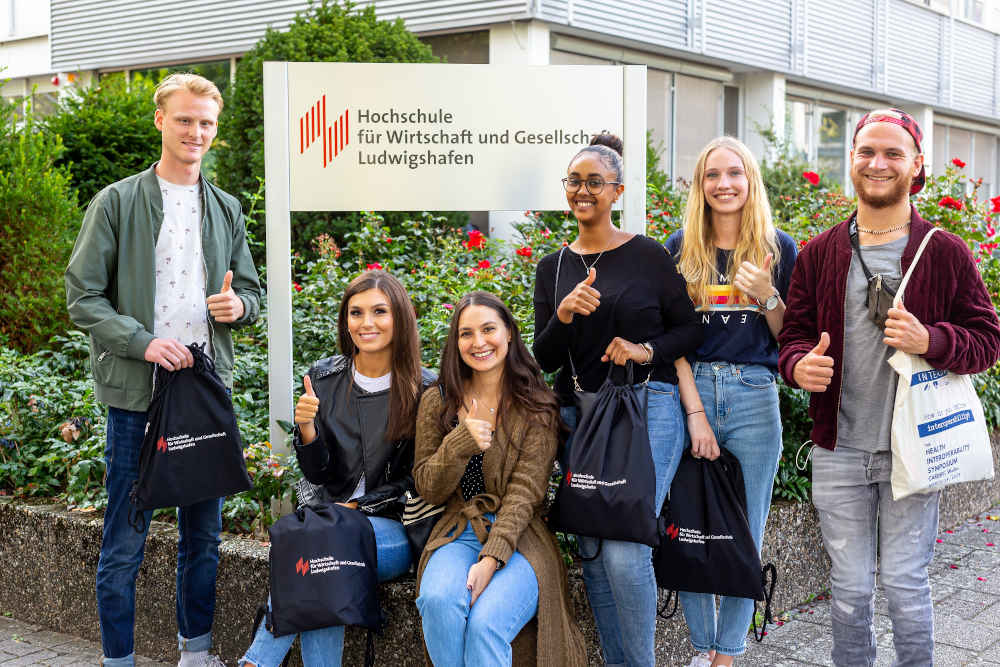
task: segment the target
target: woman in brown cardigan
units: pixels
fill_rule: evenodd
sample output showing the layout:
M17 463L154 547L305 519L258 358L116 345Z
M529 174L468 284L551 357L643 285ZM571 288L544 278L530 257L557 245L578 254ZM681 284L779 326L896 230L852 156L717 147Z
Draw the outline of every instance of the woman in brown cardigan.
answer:
M429 660L440 667L510 665L512 661L511 643L523 626L538 614L537 665L586 665L585 645L570 608L565 569L554 538L539 515L556 451L561 424L556 400L521 339L515 320L501 300L487 292L472 292L457 303L442 356L439 384L423 394L417 421L414 478L418 492L429 502L447 506L432 533L418 565L418 603Z

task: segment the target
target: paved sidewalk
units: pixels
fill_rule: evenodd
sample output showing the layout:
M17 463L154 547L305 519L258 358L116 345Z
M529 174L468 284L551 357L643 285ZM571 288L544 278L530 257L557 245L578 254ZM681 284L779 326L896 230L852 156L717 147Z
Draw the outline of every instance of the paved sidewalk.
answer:
M43 665L55 667L94 667L101 664L102 652L100 644L58 632L43 629L37 626L14 619L0 616L0 664L4 667L18 667L26 665ZM138 655L135 664L145 667L167 665Z
M1000 505L960 526L940 533L934 559L930 567L935 605L935 664L939 667L967 665L1000 667ZM783 614L780 627L771 626L763 644L752 642L745 657L736 663L741 667L785 667L795 665L830 665L831 633L829 599L820 599ZM101 662L100 644L0 616L0 667L18 667L22 665L81 666L93 667ZM879 593L876 598L876 633L878 645L878 665L891 665L894 658L891 624L887 615L885 598ZM140 656L136 663L143 666L166 665Z
M936 667L968 665L1000 667L1000 505L953 529L941 532L930 569L934 607L935 662ZM832 642L829 598L803 605L783 615L781 627L771 626L762 644L752 642L744 659L736 662L741 667L782 667L794 665L829 665ZM878 649L876 665L891 665L895 657L892 629L885 599L880 589L876 596L875 630Z

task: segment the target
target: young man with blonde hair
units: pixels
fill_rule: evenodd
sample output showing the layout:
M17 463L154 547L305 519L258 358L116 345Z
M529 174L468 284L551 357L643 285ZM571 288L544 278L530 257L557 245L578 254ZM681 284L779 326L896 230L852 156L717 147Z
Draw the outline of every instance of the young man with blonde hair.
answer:
M920 356L934 368L961 374L978 373L994 365L1000 353L1000 324L986 288L965 242L953 234L937 229L916 264L899 307L873 313L867 305L890 301L932 225L919 215L909 199L923 188L925 180L920 128L910 115L895 108L867 113L855 127L850 173L858 198L858 209L846 220L817 236L804 247L794 267L779 345L779 370L789 385L811 391L810 414L813 418L813 496L826 549L831 559L833 662L837 667L861 667L875 665L876 649L873 621L876 573L886 596L896 652L895 666L924 666L934 664L933 618L928 571L937 535L939 491L893 499L891 487L891 426L897 377L887 360L897 350Z
M155 364L172 371L194 364L187 344L202 343L227 387L232 383L233 349L231 330L252 323L259 314L260 285L246 240L245 223L238 200L205 180L199 168L216 134L223 100L215 84L195 74L172 74L156 88L154 122L161 133L161 159L147 169L104 188L90 201L64 278L70 319L89 334L96 398L108 406L106 458L107 507L96 580L97 598L105 666L134 666L135 579L141 562L151 512L146 512L141 533L131 526L129 492L137 475ZM220 664L217 657L210 655L222 498L179 508L176 600L180 667Z

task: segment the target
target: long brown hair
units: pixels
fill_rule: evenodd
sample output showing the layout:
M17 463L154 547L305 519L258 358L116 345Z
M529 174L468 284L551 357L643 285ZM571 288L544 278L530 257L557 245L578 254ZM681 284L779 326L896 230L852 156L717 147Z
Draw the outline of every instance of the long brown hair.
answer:
M441 371L438 382L444 389L444 403L439 418L439 424L443 432L450 431L453 427L459 410L465 399L465 382L472 377L473 371L461 357L458 347L459 321L462 313L467 307L475 305L489 307L497 313L510 333L511 337L503 369L497 419L513 407L519 409L532 420L544 427L562 430L563 426L559 414L559 405L554 393L545 382L539 364L529 352L520 335L518 325L511 312L498 296L484 291L476 291L464 295L455 306L441 359Z
M393 333L391 343L391 374L389 400L389 417L386 429L386 438L392 441L414 437L416 416L421 380L420 347L415 310L403 285L389 273L379 270L371 270L358 275L347 287L342 298L338 315L338 340L341 353L353 361L357 349L347 327L348 303L353 296L371 289L378 289L388 297L393 321Z

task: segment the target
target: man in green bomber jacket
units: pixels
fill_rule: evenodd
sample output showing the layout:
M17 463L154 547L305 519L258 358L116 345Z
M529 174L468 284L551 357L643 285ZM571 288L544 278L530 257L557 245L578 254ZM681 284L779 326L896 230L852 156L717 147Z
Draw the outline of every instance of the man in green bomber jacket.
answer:
M138 476L138 463L156 363L171 371L194 364L187 344L203 343L224 383L231 388L233 361L231 329L252 323L259 315L260 283L247 245L245 223L238 201L201 177L201 162L216 134L223 100L215 84L194 74L171 74L156 88L154 122L162 136L161 158L153 167L104 188L89 204L64 277L70 318L90 335L92 368L97 399L108 406L106 458L108 503L96 579L98 609L105 666L134 666L135 579L143 557L146 532L137 533L129 523L129 491ZM178 508L177 623L181 667L221 664L210 655L222 498Z

